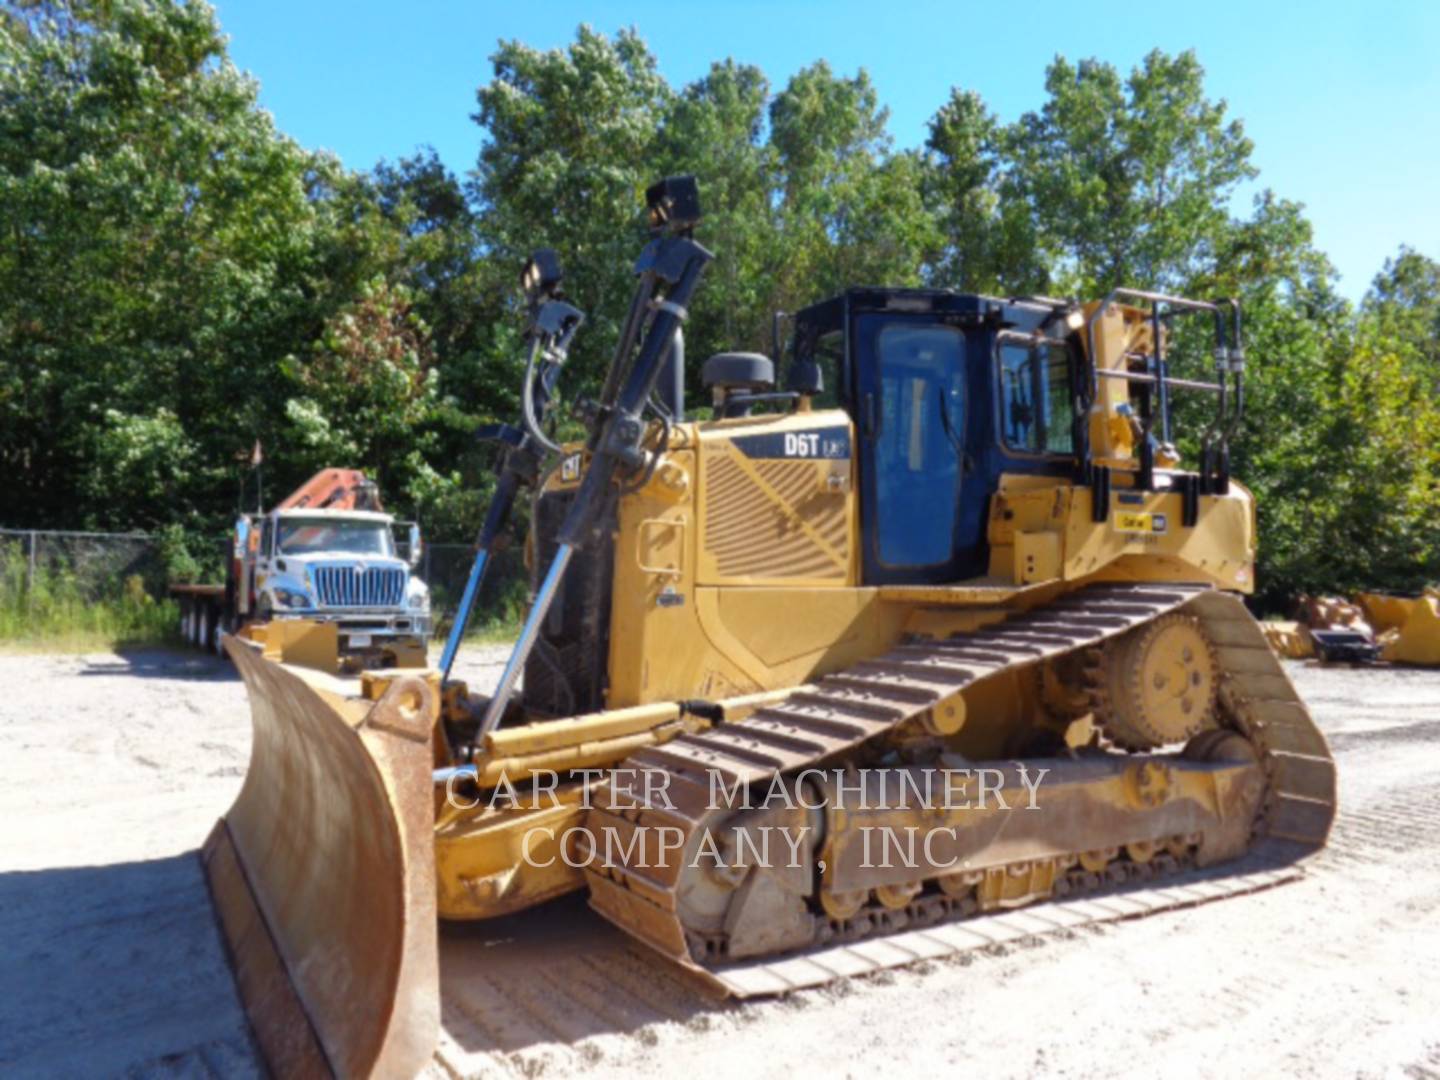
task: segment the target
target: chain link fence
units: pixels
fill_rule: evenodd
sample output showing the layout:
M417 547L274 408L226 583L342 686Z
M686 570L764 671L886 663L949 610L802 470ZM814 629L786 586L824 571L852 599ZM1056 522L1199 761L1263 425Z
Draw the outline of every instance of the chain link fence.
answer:
M525 566L521 546L515 545L492 553L487 566L485 578L471 616L470 630L475 631L518 620L528 595L529 575ZM474 562L474 549L470 544L426 544L416 572L430 587L433 637L440 639L447 636Z
M111 533L0 529L0 612L9 612L10 620L0 614L0 636L24 636L24 621L40 607L52 607L61 600L76 607L117 603L166 605L169 571L161 540L145 533ZM473 564L473 547L468 544L426 544L415 572L431 589L434 635L439 639L447 634ZM474 631L516 620L526 600L529 579L519 544L493 553L471 622ZM396 551L404 559L407 555L403 540Z
M165 598L166 568L160 547L152 536L138 533L119 534L0 529L0 641L67 641L152 642L168 639L175 624L175 606Z
M81 598L100 602L126 589L126 583L136 579L146 592L159 598L166 584L166 569L158 544L145 533L106 533L0 529L0 589L17 589L30 596L51 582L63 579Z

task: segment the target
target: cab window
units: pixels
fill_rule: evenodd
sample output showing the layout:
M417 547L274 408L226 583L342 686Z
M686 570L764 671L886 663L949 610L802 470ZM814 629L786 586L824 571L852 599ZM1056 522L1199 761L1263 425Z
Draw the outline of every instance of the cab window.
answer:
M838 408L841 403L840 384L842 376L844 356L844 337L842 331L836 330L820 336L816 342L813 354L813 358L821 368L823 384L822 391L813 398L813 408Z
M960 460L964 428L964 334L958 327L900 322L884 326L878 335L880 411L874 459L877 482L877 555L886 566L925 567L945 563L954 557L954 523L960 495Z
M1006 341L1002 338L998 351L999 404L1001 437L1007 449L1030 454L1069 455L1074 453L1074 412L1070 376L1070 350L1061 343L1049 343L1037 346L1029 342Z
M285 520L279 525L277 554L296 555L309 555L323 553L340 553L390 557L394 555L393 535L388 525L382 522L352 521L301 518Z

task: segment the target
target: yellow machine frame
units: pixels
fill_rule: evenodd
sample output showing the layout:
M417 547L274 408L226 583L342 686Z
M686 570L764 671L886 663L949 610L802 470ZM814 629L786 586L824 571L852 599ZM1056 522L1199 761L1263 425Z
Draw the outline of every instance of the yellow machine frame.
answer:
M1253 591L1256 532L1254 496L1233 479L1225 495L1201 495L1195 525L1183 526L1181 493L1164 489L1169 472L1160 469L1155 491L1133 489L1136 464L1123 382L1097 397L1090 423L1096 451L1115 471L1106 520L1096 522L1090 492L1063 478L1006 473L990 503L988 576L956 585L860 586L858 475L856 459L751 460L737 449L736 439L759 432L783 438L833 431L855 442L854 424L844 410L801 411L678 424L648 484L621 500L616 527L606 712L556 722L542 718L489 736L476 761L483 781L504 773L515 783L548 769L602 768L704 721L682 717L676 701L705 697L742 716L773 692L780 693L883 652L907 636L940 638L986 625L1092 582L1205 582L1240 594ZM547 846L583 819L587 806L579 787L563 787L541 810L502 805L443 809L436 839L441 916L460 920L510 912L582 885L581 871L558 858L539 869L521 857L526 833L538 827ZM963 708L976 749L999 752L998 734L1016 714L1034 706L1034 687L1006 680ZM1114 366L1147 341L1146 312L1113 304L1095 324L1099 362ZM583 476L577 449L574 468L556 470L547 491L571 491ZM531 741L545 749L519 758L509 748ZM634 718L621 738L614 735L617 715Z
M256 745L244 793L206 845L207 870L246 1002L271 1068L278 1072L414 1073L438 1035L439 1009L434 919L470 920L505 915L586 885L587 853L577 840L598 788L613 796L626 760L668 741L766 709L810 683L913 640L934 641L1001 623L1096 582L1175 582L1246 593L1254 589L1255 499L1240 483L1187 489L1172 450L1152 451L1128 410L1128 382L1102 379L1084 421L1091 459L1108 472L1103 490L1066 477L1003 473L990 496L985 532L990 558L984 576L952 584L864 585L858 455L807 453L820 439L858 445L851 414L798 399L794 412L651 426L643 446L651 455L641 486L623 491L613 523L606 692L600 709L580 716L508 715L505 725L482 732L463 763L449 743L455 728L477 718L477 702L463 685L405 665L345 681L335 676L334 632L290 623L227 645L246 681L256 715ZM945 737L947 746L976 761L1023 754L1015 738L1043 734L1077 747L1095 734L1088 715L1052 700L1043 665L1009 667L936 697L895 737ZM1140 309L1111 303L1070 313L1070 330L1085 326L1094 368L1120 373L1136 352L1154 348L1159 322ZM1225 850L1244 847L1261 787L1257 763L1218 763L1186 798L1249 810L1222 813ZM1001 907L1051 893L1058 865L1035 863L1026 877L996 871L982 882L980 900ZM1089 785L1105 812L1128 813L1153 801L1121 759L1108 782ZM546 482L545 494L563 494L586 482L584 452L576 448ZM736 441L759 434L797 448L779 457L750 457ZM347 902L365 881L386 886L374 904ZM313 860L342 854L344 873L316 875ZM362 981L366 999L355 1006L340 998L351 980Z

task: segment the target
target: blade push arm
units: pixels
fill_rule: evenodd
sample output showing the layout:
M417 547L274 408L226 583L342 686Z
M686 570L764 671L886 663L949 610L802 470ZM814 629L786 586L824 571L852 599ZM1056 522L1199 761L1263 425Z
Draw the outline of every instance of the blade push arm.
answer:
M688 234L700 215L693 178L676 178L656 184L647 194L656 235L644 249L635 269L640 278L630 312L650 312L650 323L633 363L628 365L627 339L634 329L629 320L606 380L606 399L602 399L589 444L591 455L586 474L558 535L559 544L477 733L477 741L497 727L575 550L589 541L613 493L616 481L642 470L646 464L644 411L667 360L695 289L713 255Z

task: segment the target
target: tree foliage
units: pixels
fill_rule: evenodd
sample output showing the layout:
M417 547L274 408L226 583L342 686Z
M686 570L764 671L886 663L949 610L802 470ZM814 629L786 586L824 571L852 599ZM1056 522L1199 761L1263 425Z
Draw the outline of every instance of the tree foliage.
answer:
M1226 103L1209 101L1204 94L1203 72L1192 51L1173 58L1154 50L1124 80L1113 66L1092 60L1073 65L1058 57L1046 73L1047 102L1039 111L1025 114L1010 133L1010 182L1016 196L1031 205L1039 245L1064 291L1093 296L1120 284L1165 290L1184 288L1216 258L1215 242L1230 224L1228 205L1236 184L1257 174L1249 159L1252 147L1239 121L1226 121Z
M533 247L556 247L567 269L567 292L589 317L564 377L569 396L592 391L629 302L632 260L644 238L641 193L660 174L697 174L708 214L697 235L718 255L686 324L693 400L703 357L725 348L770 350L772 317L854 284L927 284L972 291L1096 296L1119 284L1244 299L1250 357L1247 424L1234 449L1235 472L1257 491L1262 536L1260 585L1271 602L1299 589L1413 585L1440 576L1440 499L1435 429L1440 378L1440 264L1407 247L1386 264L1358 309L1341 300L1300 205L1265 189L1240 213L1235 193L1256 176L1250 140L1226 103L1209 97L1196 55L1152 52L1127 73L1104 61L1055 59L1044 74L1042 104L1007 124L973 87L956 86L935 110L923 147L896 148L870 77L813 62L777 87L758 68L727 58L688 85L672 86L636 30L608 36L584 26L563 50L502 41L476 94L477 164L462 180L429 151L357 173L284 137L257 103L255 83L230 64L214 13L199 0L0 0L0 469L0 522L29 526L217 529L235 502L240 453L263 441L271 493L326 465L355 465L377 475L392 506L420 515L434 536L460 538L476 525L491 480L474 426L515 415L521 368L516 274Z

